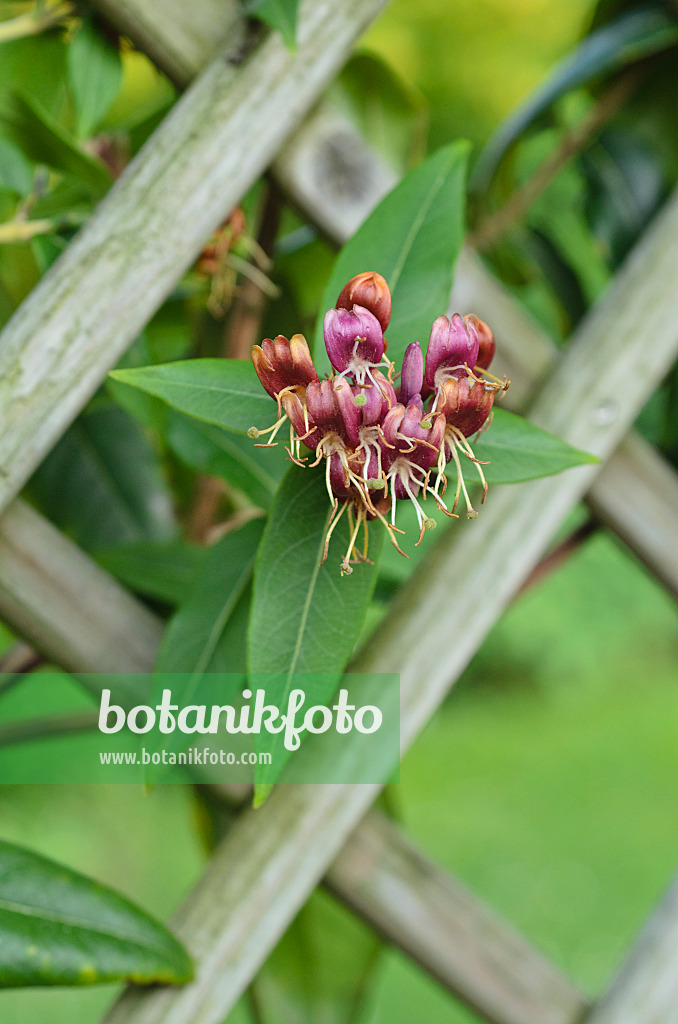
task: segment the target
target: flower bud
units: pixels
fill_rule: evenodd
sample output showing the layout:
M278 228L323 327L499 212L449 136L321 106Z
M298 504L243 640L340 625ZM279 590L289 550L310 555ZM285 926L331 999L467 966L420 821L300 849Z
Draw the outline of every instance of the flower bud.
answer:
M469 314L466 318L468 323L473 323L478 335L479 343L479 354L475 365L483 369L488 369L494 356L496 348L494 336L492 331L488 325L473 314Z
M490 384L472 377L466 377L459 379L453 377L443 382L435 406L435 413L443 415L447 423L461 431L464 437L469 437L483 426L491 412L497 392L502 388L498 385Z
M386 280L379 274L375 272L364 272L351 279L343 288L336 303L336 308L351 310L356 304L368 310L378 319L383 332L387 329L391 315L391 294Z
M479 344L478 334L474 323L455 313L451 319L443 315L437 318L432 327L425 363L424 378L424 390L427 395L438 389L445 379L452 377L459 377L466 373L465 365L472 370L477 363Z
M424 358L419 342L413 342L406 348L402 366L400 392L400 401L406 405L416 396L421 395L423 383Z
M308 345L303 335L297 334L289 340L280 334L274 340L265 339L260 346L253 346L252 359L256 373L264 389L274 398L286 388L299 386L304 387L310 383L319 381L318 375L313 363Z
M381 363L384 355L384 340L381 326L376 317L366 308L357 305L350 311L341 308L327 311L324 320L324 339L328 355L333 366L341 374L350 373L355 376L357 383L363 384L372 369Z

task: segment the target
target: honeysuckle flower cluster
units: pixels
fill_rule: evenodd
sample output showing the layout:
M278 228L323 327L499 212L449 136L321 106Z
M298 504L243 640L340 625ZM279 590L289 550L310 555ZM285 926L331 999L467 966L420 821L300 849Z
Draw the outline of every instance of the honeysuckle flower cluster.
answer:
M341 564L342 575L352 573L352 564L368 560L368 523L380 519L398 551L405 556L395 536L404 532L396 526L397 501L412 501L421 531L417 544L436 523L423 508L428 497L445 516L455 517L462 494L468 518L476 518L463 473L464 465L474 465L483 485L482 503L488 490L480 461L475 456L468 438L489 426L493 405L510 383L488 373L496 346L491 329L474 315L439 316L433 323L425 356L418 340L407 346L400 373L388 358L385 334L391 318L391 295L385 279L377 273L366 272L350 280L324 319L324 341L334 373L321 381L303 335L267 339L253 349L252 360L261 384L278 405L278 418L267 431L249 430L251 438L269 436L262 446L271 446L285 422L290 426L289 459L302 466L324 464L327 489L332 509L325 540L324 563L332 535L344 513L348 516L350 541ZM451 507L446 502L446 465L452 460L458 481ZM363 545L357 546L361 528L365 531ZM304 448L316 454L312 462Z

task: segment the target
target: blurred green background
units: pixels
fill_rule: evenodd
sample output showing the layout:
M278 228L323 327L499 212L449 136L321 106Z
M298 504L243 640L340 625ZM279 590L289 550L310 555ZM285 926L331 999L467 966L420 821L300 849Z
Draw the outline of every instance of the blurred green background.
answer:
M673 601L611 537L599 532L550 578L518 599L500 621L442 710L406 759L394 798L408 831L439 864L454 871L592 993L605 984L678 862L676 743L678 739L678 611ZM364 38L427 100L431 147L463 135L479 144L567 51L585 28L594 5L580 0L565 5L555 0L396 0ZM197 878L205 857L194 827L195 808L189 793L168 787L148 794L130 787L29 789L0 789L0 834L63 860L119 889L165 919ZM370 997L369 1024L460 1022L474 1019L399 954L386 951ZM111 997L111 989L0 992L0 1020L5 1024L94 1022ZM135 56L133 82L150 75L143 60Z

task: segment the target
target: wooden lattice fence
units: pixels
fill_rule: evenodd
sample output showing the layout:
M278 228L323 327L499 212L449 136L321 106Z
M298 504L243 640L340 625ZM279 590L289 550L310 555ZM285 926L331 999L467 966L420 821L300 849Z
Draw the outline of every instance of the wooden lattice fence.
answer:
M275 36L251 37L230 1L202 0L192 5L156 0L97 0L96 4L182 87L195 81L69 248L16 314L0 336L0 614L24 639L59 664L76 671L150 670L161 634L161 622L16 494L231 209L268 165L290 197L336 241L342 241L394 182L362 138L346 148L346 174L358 158L363 192L343 201L314 171L314 155L337 130L337 114L319 107L298 127L384 0L310 0L302 6L299 51L291 56ZM471 308L498 328L499 356L515 382L511 397L539 425L600 456L602 464L498 491L474 527L446 532L352 667L365 671L400 672L403 752L416 739L575 504L583 498L665 585L678 596L678 480L658 454L630 430L633 420L678 353L678 196L673 196L561 356L469 251L461 260L452 304ZM488 1020L506 1024L675 1024L678 1020L678 882L652 917L607 993L592 1003L499 917L417 851L397 827L370 811L378 786L280 786L259 811L243 810L174 922L198 964L196 981L181 990L127 990L106 1017L107 1024L220 1024L317 883L321 882L373 927Z

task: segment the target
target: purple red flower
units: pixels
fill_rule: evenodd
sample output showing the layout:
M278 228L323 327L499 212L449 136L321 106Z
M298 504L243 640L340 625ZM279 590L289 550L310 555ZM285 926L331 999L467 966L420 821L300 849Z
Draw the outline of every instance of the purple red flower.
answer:
M474 454L468 438L489 426L494 402L509 385L488 372L496 347L491 329L474 315L439 316L433 324L426 356L416 340L407 347L397 388L395 366L386 356L387 343L384 334L391 320L391 295L384 278L369 271L352 279L342 290L336 308L325 313L324 340L334 374L320 381L304 337L267 339L253 350L253 363L263 387L278 403L278 419L268 431L250 430L253 438L270 434L270 446L285 421L290 424L289 458L301 465L309 464L301 445L315 453L314 465L325 463L325 480L332 508L323 561L327 556L330 539L343 515L348 514L350 542L341 564L342 575L352 573L352 564L367 559L368 522L379 518L398 550L396 518L398 501L412 501L420 527L419 541L437 522L425 512L422 504L429 496L444 514L454 517L463 492L469 519L476 517L462 472L466 459L475 465L483 486L482 502L488 490L481 464ZM455 464L457 485L451 510L444 501L447 462ZM366 531L363 551L356 546L361 527Z

